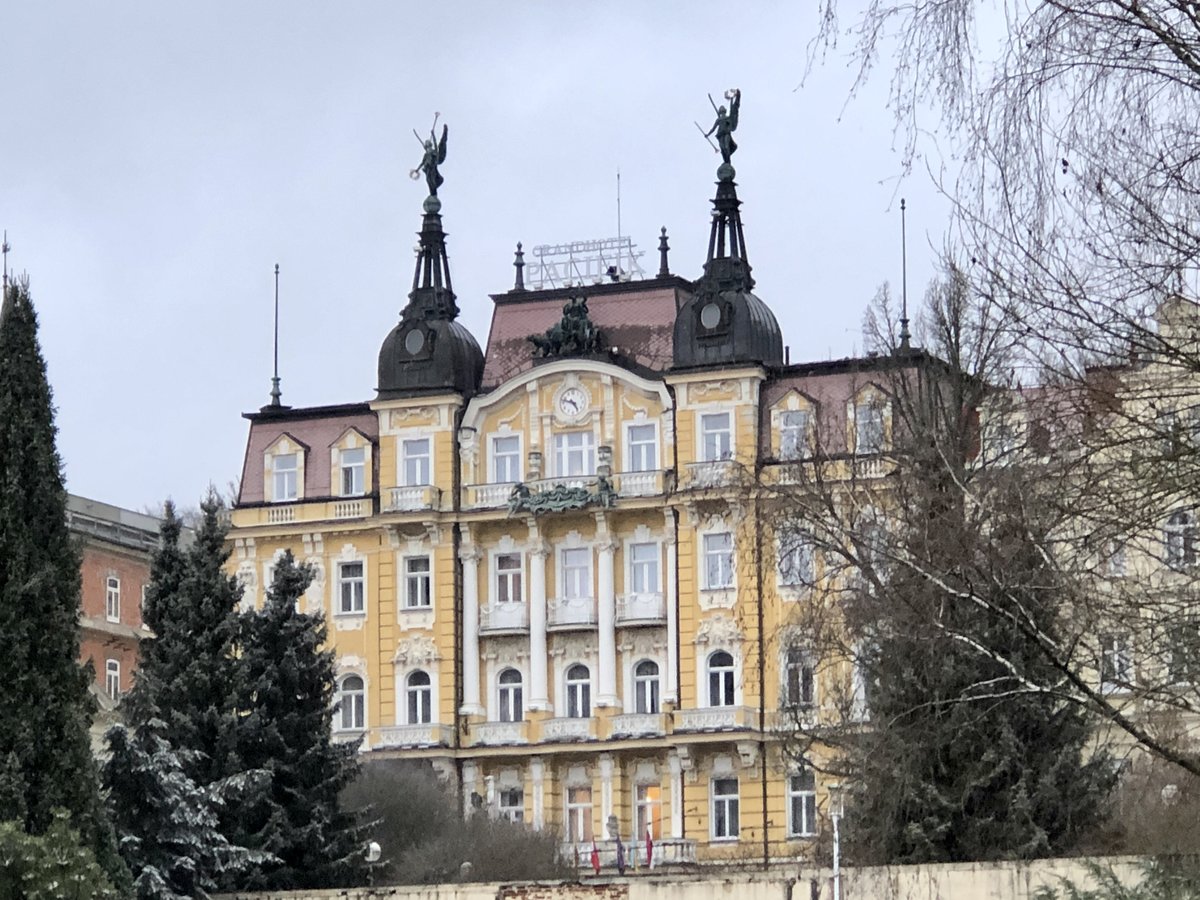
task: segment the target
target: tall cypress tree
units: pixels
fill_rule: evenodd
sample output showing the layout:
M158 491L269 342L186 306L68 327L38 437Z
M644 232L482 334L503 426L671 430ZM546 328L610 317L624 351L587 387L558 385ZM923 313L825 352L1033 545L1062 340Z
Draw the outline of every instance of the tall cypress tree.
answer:
M116 853L115 840L102 806L88 732L95 705L89 693L90 671L79 664L80 559L66 525L66 493L58 454L51 392L37 337L37 320L26 281L10 285L0 307L0 633L5 651L0 657L0 756L0 814L18 819L27 831L39 835L52 825L56 807L68 811L71 823L119 887L128 885L128 874Z
M289 550L278 562L264 608L242 616L237 756L244 768L270 772L268 789L248 797L234 809L234 827L229 836L238 844L273 854L279 861L239 878L238 889L282 889L346 887L365 881L363 835L355 816L340 809L339 794L358 775L357 745L333 742L331 716L335 675L333 650L322 650L327 635L323 616L300 613L298 604L313 575L308 565L297 565Z

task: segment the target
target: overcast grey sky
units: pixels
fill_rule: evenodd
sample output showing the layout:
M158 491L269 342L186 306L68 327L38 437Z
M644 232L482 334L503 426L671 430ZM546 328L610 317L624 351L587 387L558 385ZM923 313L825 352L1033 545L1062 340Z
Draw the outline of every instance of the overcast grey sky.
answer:
M744 93L735 162L756 292L777 312L793 361L845 356L861 348L861 316L880 282L900 282L899 195L909 199L909 297L919 297L932 276L948 213L923 170L901 183L884 71L847 106L852 74L844 60L832 59L798 90L817 17L811 3L727 3L542 3L42 2L9 5L3 18L0 226L9 230L11 268L29 273L56 402L68 487L75 493L136 509L169 496L191 505L211 481L221 486L240 474L247 428L241 414L267 402L271 364L272 267L281 265L283 401L296 407L372 399L377 353L409 290L424 183L407 177L421 155L411 129L427 132L435 110L450 127L442 210L462 319L484 344L494 294L511 288L513 247L612 236L616 231L615 173L621 171L623 230L647 252L643 265L653 273L660 225L670 231L672 271L695 278L703 264L717 158L692 123L712 124L707 95L738 86Z

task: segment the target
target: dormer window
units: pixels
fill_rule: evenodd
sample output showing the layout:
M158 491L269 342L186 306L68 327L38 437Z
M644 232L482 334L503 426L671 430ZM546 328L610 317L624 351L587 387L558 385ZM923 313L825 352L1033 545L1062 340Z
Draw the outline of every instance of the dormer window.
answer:
M881 452L884 447L884 410L882 402L873 398L859 401L854 408L855 440L855 453L860 454L872 454Z
M779 415L780 429L780 444L779 459L784 460L796 460L805 457L808 451L809 414L807 410L785 410Z
M340 453L340 480L342 496L357 496L363 494L365 490L365 461L366 455L364 447L353 449L343 449Z
M292 501L298 499L298 454L294 453L275 454L272 461L273 485L272 499L277 502Z

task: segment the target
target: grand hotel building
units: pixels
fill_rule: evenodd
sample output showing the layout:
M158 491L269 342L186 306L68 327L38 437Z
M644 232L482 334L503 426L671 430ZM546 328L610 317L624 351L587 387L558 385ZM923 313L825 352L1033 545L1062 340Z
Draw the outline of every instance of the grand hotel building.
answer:
M286 548L316 568L306 606L325 612L339 666L337 732L361 739L364 754L425 759L460 787L464 802L609 852L614 829L627 842L653 834L655 864L804 856L824 830L829 786L788 760L778 728L784 708L819 711L825 699L811 659L789 636L798 605L811 602L818 561L801 542L782 545L761 517L759 484L814 445L870 463L891 427L871 358L788 365L775 315L755 294L731 166L721 167L704 270L695 282L669 272L665 240L656 277L562 289L525 290L519 254L515 288L493 296L494 314L485 352L458 321L437 197L426 199L410 302L382 345L373 399L312 409L271 405L251 414L240 498L232 514L232 563L251 602L261 603L275 560Z

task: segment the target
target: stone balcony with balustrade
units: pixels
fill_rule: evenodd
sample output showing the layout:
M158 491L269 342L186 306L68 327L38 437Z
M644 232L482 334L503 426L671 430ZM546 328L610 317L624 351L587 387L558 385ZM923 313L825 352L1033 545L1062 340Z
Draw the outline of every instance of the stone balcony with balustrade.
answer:
M661 713L633 713L614 716L611 721L610 732L612 738L625 737L657 736L667 734L666 715Z
M683 468L680 488L687 490L711 490L733 486L744 478L744 472L740 463L732 459L686 463Z
M363 495L356 497L329 497L238 507L231 511L231 520L235 527L241 528L262 525L284 525L295 523L364 519L372 515L376 509L374 495Z
M616 473L608 477L608 488L616 493L616 500L660 496L664 493L664 473L661 469L649 471ZM466 509L498 509L507 507L517 483L483 483L464 485L462 502ZM582 489L590 494L598 496L601 489L600 477L596 475L589 476L551 477L531 480L521 483L521 487L533 495L541 494L558 489Z
M547 631L570 631L595 630L597 623L597 618L594 598L558 598L547 601Z
M529 630L528 606L523 602L499 602L482 605L479 610L479 629L481 635L516 634L527 634Z
M388 500L384 512L404 512L436 509L440 506L441 490L433 485L393 486L388 493Z
M590 717L561 717L544 720L540 725L540 739L545 742L594 740L597 736L597 719Z
M658 626L666 623L666 610L664 594L657 593L639 593L620 595L616 601L616 625L619 627Z
M758 724L757 709L745 706L721 706L723 707L689 708L676 710L674 714L674 732L694 732L735 731L756 729Z
M370 745L375 749L392 748L408 748L449 746L452 730L450 726L435 724L387 726L376 729L375 736Z
M485 722L476 724L471 727L467 736L467 744L492 746L528 744L529 740L529 723L525 721L518 722Z
M627 867L625 878L636 877L640 874L647 876L657 874L662 867L677 865L696 865L696 841L692 839L653 837L652 851L653 858L649 867L645 858L646 846L644 836L625 838L622 843ZM570 861L577 860L580 871L591 872L591 856L593 841L576 843L564 842L559 846L563 859ZM598 840L594 842L602 869L606 871L616 870L617 842L613 840ZM634 854L637 854L638 868L634 869Z

